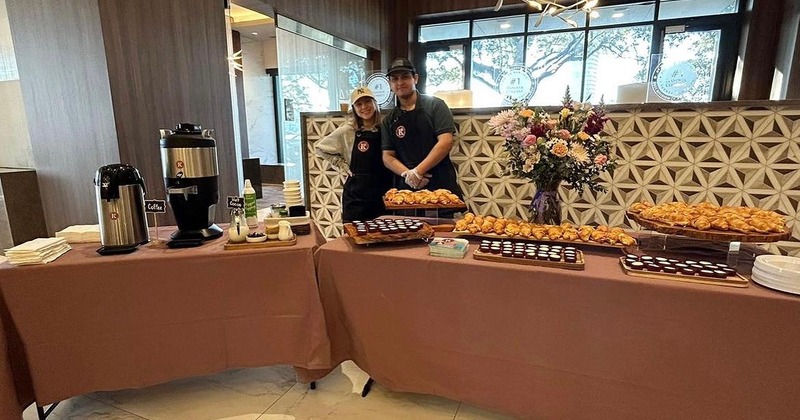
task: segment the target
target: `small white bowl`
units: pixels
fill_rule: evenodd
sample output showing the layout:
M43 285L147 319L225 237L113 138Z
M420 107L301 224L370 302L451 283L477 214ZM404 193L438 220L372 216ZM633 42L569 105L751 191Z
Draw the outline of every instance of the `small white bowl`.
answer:
M246 239L247 243L256 243L265 242L267 239L267 235L265 234L261 236L253 237L248 235Z

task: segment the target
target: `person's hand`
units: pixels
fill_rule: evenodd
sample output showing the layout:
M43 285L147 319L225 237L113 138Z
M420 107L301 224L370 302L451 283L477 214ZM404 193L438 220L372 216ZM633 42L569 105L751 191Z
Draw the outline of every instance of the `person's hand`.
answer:
M430 181L430 180L432 176L428 174L426 174L422 179L418 185L417 187L418 189L422 189L426 187Z
M405 179L406 184L407 184L413 188L418 188L423 178L417 171L416 168L405 171L403 175Z

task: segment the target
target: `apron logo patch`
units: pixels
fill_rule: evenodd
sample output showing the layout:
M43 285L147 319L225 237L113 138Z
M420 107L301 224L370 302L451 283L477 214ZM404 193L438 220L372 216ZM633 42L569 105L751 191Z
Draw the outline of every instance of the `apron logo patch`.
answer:
M395 131L396 137L401 139L405 137L406 133L406 131L405 127L401 125L396 128L396 133Z
M363 140L358 143L357 147L360 152L366 152L369 148L369 144L367 141L363 141Z

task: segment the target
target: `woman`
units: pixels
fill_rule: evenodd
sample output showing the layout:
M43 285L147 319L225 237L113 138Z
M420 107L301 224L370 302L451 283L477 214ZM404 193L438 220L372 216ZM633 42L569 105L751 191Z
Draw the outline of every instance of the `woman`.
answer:
M382 160L379 107L370 89L366 87L359 87L352 92L350 100L352 116L352 120L338 128L315 145L315 153L327 161L347 177L343 190L342 203L342 222L350 222L356 220L370 220L386 213L382 197L391 184L391 174L385 167Z

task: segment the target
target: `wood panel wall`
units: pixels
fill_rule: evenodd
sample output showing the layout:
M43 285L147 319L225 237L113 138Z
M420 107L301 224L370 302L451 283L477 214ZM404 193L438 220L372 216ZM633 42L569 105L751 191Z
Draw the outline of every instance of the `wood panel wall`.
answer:
M748 100L769 99L773 81L777 51L776 46L780 39L780 33L782 14L784 7L784 0L752 0L748 6L746 22L743 31L742 39L747 41L740 45L740 56L743 60L741 75L741 83L737 100Z
M6 4L14 43L32 150L37 172L47 226L50 233L73 224L97 223L95 195L92 179L95 172L101 165L119 162L119 156L97 0L7 0Z
M219 0L99 0L100 12L121 159L136 166L146 178L148 198L161 198L165 196L161 168L158 129L170 128L181 122L192 122L215 130L220 176L219 183L221 200L217 209L217 221L228 221L224 200L226 195L238 195L236 146L234 141L231 89L228 69L224 4ZM171 214L167 212L167 219L161 223L173 222Z

